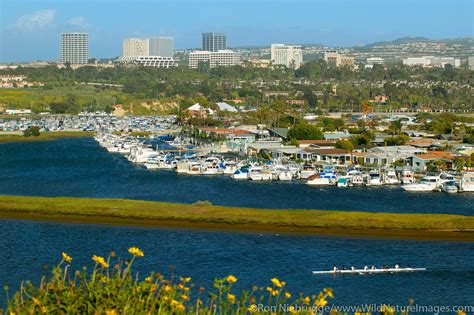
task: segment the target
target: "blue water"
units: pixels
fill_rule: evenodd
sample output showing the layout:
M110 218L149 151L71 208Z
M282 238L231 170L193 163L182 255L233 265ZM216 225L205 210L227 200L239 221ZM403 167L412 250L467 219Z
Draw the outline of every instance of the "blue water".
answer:
M257 183L249 181L235 181L226 176L211 177L179 175L173 171L150 171L129 162L120 154L111 154L103 149L92 139L65 139L56 141L28 143L14 143L0 144L0 194L24 195L123 198L191 203L201 200L206 200L219 205L274 208L279 209L294 208L379 212L416 213L443 213L473 215L474 194L412 193L404 191L398 187L357 188L343 189L332 187L322 189L308 186L300 181L263 183Z
M94 254L107 256L110 250L127 257L127 247L137 246L144 250L146 256L137 262L137 269L142 276L153 270L170 275L169 267L174 266L174 274L192 277L195 284L210 289L214 278L233 274L239 279L237 289L245 288L250 289L252 285L267 286L272 276L287 281L289 292L318 293L323 287L333 287L335 294L334 305L350 305L370 303L388 303L396 305L407 305L409 297L421 305L474 305L474 243L430 242L317 237L194 231L165 230L161 229L108 227L103 226L29 222L5 220L0 222L0 262L0 283L9 285L13 291L21 280L30 279L37 283L44 272L43 265L51 266L59 261L61 251L65 251L73 257L73 267L78 268L84 265L92 267L90 257ZM429 268L426 272L375 275L313 276L311 270L329 270L333 265L360 266L373 264L382 265L387 263Z
M29 279L37 282L44 273L43 265L51 266L60 259L61 250L73 255L75 268L89 263L92 254L106 255L112 250L125 254L128 246L137 246L145 250L146 258L138 260L137 269L143 275L152 270L167 273L171 264L176 274L192 277L196 284L211 288L211 279L232 274L239 278L238 287L250 288L253 284L265 286L273 276L286 281L291 292L317 293L324 287L335 288L335 305L349 305L367 303L389 303L406 306L410 297L420 304L453 305L474 304L474 243L462 243L292 236L156 229L0 220L0 286L7 284L14 290L22 280ZM107 153L91 139L65 139L56 141L31 143L9 143L0 145L0 194L25 195L127 198L191 203L200 200L208 200L215 204L239 206L281 208L310 208L415 213L451 213L473 215L474 196L470 194L449 195L440 193L413 194L405 192L398 188L359 188L343 189L331 188L317 189L297 182L287 183L260 183L236 181L224 176L212 177L179 175L170 171L149 171L130 163L120 155ZM324 276L313 276L310 271L331 269L335 265L357 266L395 264L429 268L426 272L403 274ZM0 300L4 300L4 294L0 292Z

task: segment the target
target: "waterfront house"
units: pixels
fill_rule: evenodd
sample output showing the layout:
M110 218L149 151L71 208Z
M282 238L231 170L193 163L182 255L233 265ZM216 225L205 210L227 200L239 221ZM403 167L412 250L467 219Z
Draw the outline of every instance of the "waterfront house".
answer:
M307 147L305 151L312 154L312 159L317 162L321 162L333 164L351 164L351 152L347 150L337 148L329 149L322 149Z
M283 146L285 147L271 149L270 153L273 159L300 159L306 161L311 161L313 157L312 153L310 152L305 151L304 149L292 146Z
M324 139L327 140L345 140L350 139L352 135L350 133L346 132L325 132L324 135Z
M415 172L425 172L427 169L429 163L433 161L442 161L446 162L448 169L452 169L454 162L454 154L450 152L442 151L430 151L430 152L418 155L412 158L412 167Z
M335 148L336 142L338 141L334 140L298 140L297 142L300 148L306 148L308 147L326 149L330 149Z
M198 103L195 104L189 107L185 110L191 117L206 118L210 115L213 115L215 111L210 108L206 108L202 106Z
M288 141L288 133L289 129L287 128L268 128L268 131L271 137L275 137L280 138L284 141Z

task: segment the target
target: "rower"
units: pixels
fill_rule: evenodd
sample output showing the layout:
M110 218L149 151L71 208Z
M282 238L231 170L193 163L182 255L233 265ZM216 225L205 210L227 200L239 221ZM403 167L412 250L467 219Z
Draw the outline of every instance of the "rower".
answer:
M353 266L352 265L351 270L355 270L355 267Z
M334 273L338 272L337 271L337 267L335 265L333 268Z
M398 264L396 264L395 267L395 269L399 269L400 268Z
M368 266L366 266L368 265L364 266L364 271L367 271L368 270Z
M375 270L376 268L373 264L371 267L372 270Z

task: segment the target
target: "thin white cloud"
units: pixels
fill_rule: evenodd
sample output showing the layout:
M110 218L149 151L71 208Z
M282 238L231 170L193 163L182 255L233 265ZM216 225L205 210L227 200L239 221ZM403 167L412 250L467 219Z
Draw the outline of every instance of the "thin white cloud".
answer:
M53 26L54 19L56 14L55 10L48 9L46 10L42 10L34 12L30 14L22 15L24 16L19 17L13 25L13 27L23 31L31 32L33 31L45 29Z
M84 17L82 16L76 16L78 17L73 17L67 20L67 24L72 25L70 26L84 27L88 27L89 25L86 21Z

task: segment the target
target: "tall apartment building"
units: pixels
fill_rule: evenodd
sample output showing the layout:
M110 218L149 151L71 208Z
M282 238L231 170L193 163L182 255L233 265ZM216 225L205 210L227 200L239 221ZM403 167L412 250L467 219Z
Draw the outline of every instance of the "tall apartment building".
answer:
M198 68L199 63L205 63L209 64L209 67L213 68L219 66L227 66L236 65L240 64L240 53L229 50L220 50L216 52L208 51L194 51L189 53L189 67L194 69Z
M220 50L226 50L227 48L227 37L226 33L208 32L206 33L202 33L202 51L205 51L216 52Z
M470 56L469 58L468 56L468 66L470 70L474 70L474 56Z
M354 66L354 58L349 56L343 55L336 51L325 51L323 57L325 61L329 66L338 67L346 67L353 68Z
M303 54L300 46L289 46L282 44L271 44L271 60L273 64L280 65L284 65L291 68L298 69L301 65L303 61Z
M424 67L443 67L447 64L449 64L454 67L460 67L461 63L461 60L456 58L450 57L440 57L428 56L425 56L421 57L416 57L404 58L403 60L403 64L406 65L411 66L420 65Z
M61 62L64 63L68 62L71 64L87 64L89 57L89 52L88 33L83 33L72 32L70 33L61 33L61 52L60 50L61 57Z
M177 65L173 58L174 54L173 45L173 37L152 37L150 38L131 38L123 40L123 53L120 61L124 63L129 63L138 64L143 66L162 67L168 68Z
M123 40L123 52L122 57L127 58L131 57L148 56L149 54L149 43L147 39L137 38L131 38Z

